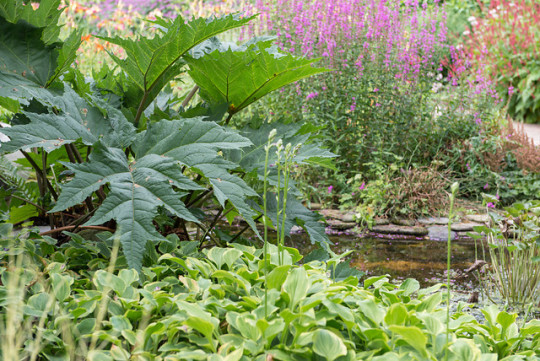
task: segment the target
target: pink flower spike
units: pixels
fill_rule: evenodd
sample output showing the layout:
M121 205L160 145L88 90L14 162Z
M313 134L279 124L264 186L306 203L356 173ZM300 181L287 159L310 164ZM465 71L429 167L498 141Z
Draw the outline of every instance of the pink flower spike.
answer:
M378 88L374 88L373 92L377 92L380 90Z
M333 187L331 184L328 188L328 192L329 194L332 193Z
M318 92L311 92L313 93L309 93L306 97L307 101L308 100L312 99L318 96Z
M491 202L488 202L487 205L488 208L495 208L495 204Z
M489 188L489 184L487 183L486 183L483 188L485 190L487 190Z
M511 96L514 92L514 87L512 86L511 85L508 89L508 95Z
M361 185L361 187L360 185L358 189L361 190L365 189L365 183L364 181Z

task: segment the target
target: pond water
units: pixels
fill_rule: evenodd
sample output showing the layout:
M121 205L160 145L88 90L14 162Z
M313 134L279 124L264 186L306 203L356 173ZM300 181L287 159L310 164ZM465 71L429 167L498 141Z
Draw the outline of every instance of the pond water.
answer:
M341 235L339 236L330 236L333 251L339 254L350 250L354 251L349 255L351 265L365 272L368 276L386 274L390 275L392 279L401 280L408 278L416 278L424 287L439 282L446 282L447 254L447 242L422 239L409 239L403 238L389 239L374 237L360 237L349 235ZM453 241L451 247L451 282L460 288L467 289L474 287L475 281L474 276L463 272L474 263L477 253L479 258L483 259L482 245L475 246L474 241L468 240ZM302 253L306 254L314 248L305 234L292 235L292 237L289 244L299 249Z

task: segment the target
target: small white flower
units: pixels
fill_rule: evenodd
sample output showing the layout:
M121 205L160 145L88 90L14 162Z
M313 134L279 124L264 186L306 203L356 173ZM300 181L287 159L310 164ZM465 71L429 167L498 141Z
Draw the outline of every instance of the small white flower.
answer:
M442 84L438 82L435 82L432 86L432 92L436 93L442 88Z
M439 73L436 78L436 80L440 81L440 79L441 81L443 77L442 74Z
M466 29L463 33L464 36L466 36L470 35L470 32L467 30Z

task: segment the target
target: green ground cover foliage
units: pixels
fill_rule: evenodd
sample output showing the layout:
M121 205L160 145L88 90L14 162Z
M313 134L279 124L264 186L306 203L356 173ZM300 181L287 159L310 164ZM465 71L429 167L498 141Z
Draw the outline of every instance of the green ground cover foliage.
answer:
M84 241L77 237L58 247L53 239L30 233L0 253L0 294L3 300L0 306L0 335L3 346L0 353L4 360L29 359L35 353L40 359L141 360L266 360L270 356L277 360L439 360L448 356L448 360L539 360L540 323L537 319L525 323L516 319L516 314L500 311L494 306L483 310L485 321L481 323L468 313L466 304L460 305L450 320L450 346L446 347L445 330L446 310L439 306L444 300L441 284L422 290L417 281L410 279L399 285L390 284L385 276L365 279L360 285L356 276L341 270L339 258L325 262L313 261L303 264L297 263L302 257L295 248L286 248L282 265L278 263L277 248L273 246L266 278L262 250L238 244L228 248L212 248L197 252L198 242L179 242L178 237L170 237L157 245L162 253L153 265L142 268L142 275L131 269L124 269L125 259L115 262L116 249L103 233L97 241ZM269 315L265 317L265 288ZM11 268L25 263L25 268Z

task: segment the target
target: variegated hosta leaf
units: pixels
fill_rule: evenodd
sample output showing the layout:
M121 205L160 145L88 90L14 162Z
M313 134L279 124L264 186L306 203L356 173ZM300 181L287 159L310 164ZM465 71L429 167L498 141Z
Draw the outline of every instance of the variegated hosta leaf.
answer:
M179 162L169 157L164 157L154 154L149 154L138 158L130 164L123 150L118 148L109 148L98 142L95 146L88 163L77 164L65 163L67 167L75 172L75 178L62 187L62 192L52 212L60 211L80 203L103 185L109 184L110 190L104 202L89 221L87 225L98 225L113 219L117 222L117 232L129 265L135 268L140 269L146 243L151 240L159 240L164 238L156 230L152 222L157 213L157 207L162 206L177 216L188 221L198 222L197 218L187 209L181 199L182 193L176 193L171 186L184 190L197 190L199 186L181 173Z
M329 70L322 68L315 68L310 65L318 60L309 60L297 58L290 54L285 55L278 52L275 47L271 45L271 41L262 41L247 47L238 47L236 51L229 47L227 50L219 49L203 56L187 58L190 69L189 74L200 88L200 95L206 101L213 104L226 102L229 106L229 113L234 114L272 91L309 76Z
M258 195L240 177L230 174L228 170L238 168L237 164L226 160L218 154L218 150L237 149L252 145L248 139L222 127L213 122L205 121L196 118L181 120L163 121L150 125L147 131L140 134L134 144L134 150L138 158L151 153L173 158L188 166L199 170L208 178L221 205L224 206L228 199L252 227L256 230L253 218L256 214L246 202L247 197Z
M106 108L109 112L106 118L100 109L91 105L76 93L66 84L62 95L55 95L50 92L42 92L31 89L29 91L34 97L48 107L61 110L59 114L53 112L41 114L23 112L30 120L30 124L24 124L2 129L2 133L10 137L11 141L2 144L0 148L1 152L9 152L34 147L39 147L49 152L66 144L73 143L80 138L85 145L91 145L100 140L106 145L120 147L129 145L135 136L135 130L132 124L127 121L122 113L110 107Z

